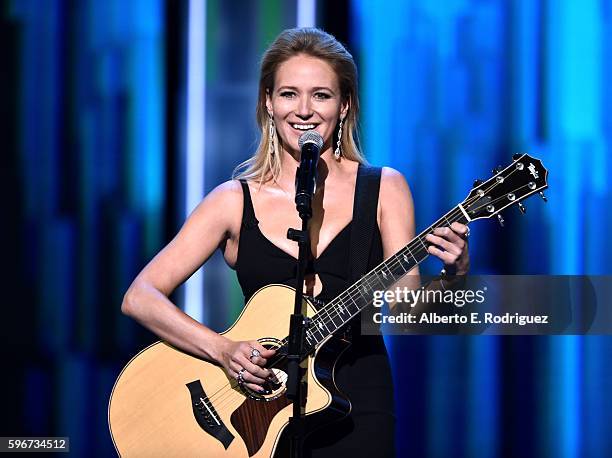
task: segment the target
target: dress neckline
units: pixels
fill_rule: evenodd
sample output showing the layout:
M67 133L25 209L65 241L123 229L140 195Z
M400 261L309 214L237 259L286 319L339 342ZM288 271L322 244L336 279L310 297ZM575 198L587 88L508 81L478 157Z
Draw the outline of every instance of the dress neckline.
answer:
M312 256L312 259L316 261L320 260L330 249L330 248L351 226L353 221L351 220L336 234L323 250L317 257ZM258 223L256 225L256 230L261 236L268 244L279 252L283 254L292 259L297 261L297 258L293 254L289 253L271 241L261 230Z

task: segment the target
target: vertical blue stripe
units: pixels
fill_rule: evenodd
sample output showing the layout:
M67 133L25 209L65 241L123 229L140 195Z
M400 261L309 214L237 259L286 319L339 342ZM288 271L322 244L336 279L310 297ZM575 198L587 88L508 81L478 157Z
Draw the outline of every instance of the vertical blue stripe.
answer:
M189 0L189 16L187 86L187 134L186 185L186 215L190 214L201 200L204 193L205 140L206 122L205 118L206 52L206 0ZM203 282L203 273L199 268L185 284L184 311L198 322L207 321L208 311L204 305Z
M500 413L498 408L500 401L499 383L497 371L499 356L499 344L500 338L496 336L474 336L469 339L469 351L468 355L469 369L467 392L468 397L467 412L467 439L466 456L473 458L493 458L497 456L497 445L499 434L499 425Z
M297 14L296 27L316 27L316 0L297 0Z

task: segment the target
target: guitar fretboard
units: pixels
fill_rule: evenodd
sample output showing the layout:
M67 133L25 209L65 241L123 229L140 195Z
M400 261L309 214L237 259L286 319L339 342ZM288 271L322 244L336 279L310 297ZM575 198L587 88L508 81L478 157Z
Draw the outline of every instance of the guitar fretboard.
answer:
M445 226L450 226L452 222L459 222L465 224L469 221L463 209L458 205L418 235L403 248L380 264L342 293L323 307L311 320L311 324L306 332L307 347L314 348L322 342L330 335L345 325L362 310L373 302L374 292L378 290L386 290L430 255L427 249L429 244L425 239L426 235L432 233L435 228Z

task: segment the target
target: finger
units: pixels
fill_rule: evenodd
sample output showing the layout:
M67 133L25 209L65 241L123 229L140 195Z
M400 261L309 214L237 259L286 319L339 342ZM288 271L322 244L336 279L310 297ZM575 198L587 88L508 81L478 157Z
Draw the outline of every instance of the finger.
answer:
M253 375L262 379L266 379L271 373L268 369L264 369L257 365L252 363L248 358L243 356L239 361L248 372Z
M261 386L256 384L250 383L245 383L245 386L251 390L258 392L263 392L266 390Z
M261 378L252 374L246 370L243 374L243 378L245 381L253 384L262 385L266 382L265 378Z
M229 370L233 373L235 378L237 378L237 376L240 370L244 368L238 363L234 361L230 361L229 366Z
M456 242L460 240L463 240L461 236L449 227L439 227L434 229L433 233L436 235L445 239L452 242Z
M453 222L450 227L453 231L457 233L461 237L465 239L468 235L469 233L469 229L467 225L456 222Z
M251 373L247 367L241 363L233 362L229 364L232 372L232 376L237 379L242 370L242 379L249 382L261 384L265 383L265 377L260 377ZM246 369L243 372L242 369Z
M265 366L267 363L267 359L260 357L258 357L250 356L249 359L252 363L261 367L265 367Z
M251 346L251 351L249 354L249 358L251 362L260 366L265 366L268 358L274 355L275 351L273 350L268 350L262 345L257 341L250 341L249 343ZM253 350L257 350L259 352L259 356L252 356Z
M265 358L269 358L274 355L277 351L270 349L268 349L262 345L262 344L255 340L254 341L250 341L251 347L256 349L259 350L261 357Z
M456 261L457 257L451 253L447 251L443 251L433 245L428 247L428 252L433 255L437 257L444 262L445 265L453 265Z
M254 364L263 368L265 367L267 363L267 359L259 356L249 356L249 360Z
M448 252L458 255L463 251L463 247L465 243L462 239L455 235L455 241L451 242L441 237L431 234L426 235L426 240L427 240Z

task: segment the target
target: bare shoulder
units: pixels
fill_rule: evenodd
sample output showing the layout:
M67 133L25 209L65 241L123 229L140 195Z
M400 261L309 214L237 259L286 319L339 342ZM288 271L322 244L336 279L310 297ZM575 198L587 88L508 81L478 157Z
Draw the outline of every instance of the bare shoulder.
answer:
M397 170L390 167L383 167L381 173L380 196L381 202L386 205L389 204L393 206L398 205L408 205L412 206L412 195L407 181L403 174Z
M213 189L208 195L210 197L214 197L214 198L227 203L235 203L238 201L242 201L242 190L240 182L237 180L229 180L220 184Z
M215 187L213 190L208 193L196 208L192 214L193 217L205 216L209 218L211 213L215 215L219 222L223 222L223 224L228 231L233 232L234 227L239 227L241 219L243 202L243 192L240 182L236 180L228 180Z

